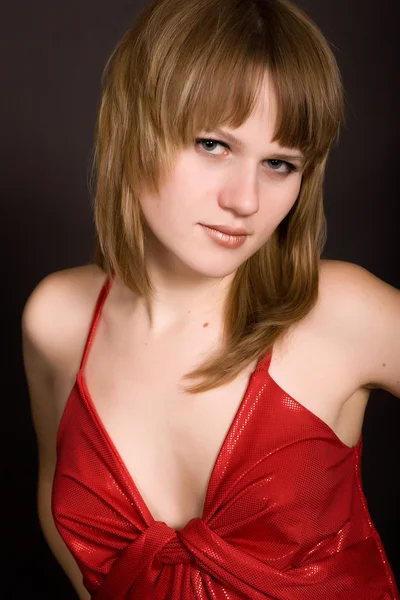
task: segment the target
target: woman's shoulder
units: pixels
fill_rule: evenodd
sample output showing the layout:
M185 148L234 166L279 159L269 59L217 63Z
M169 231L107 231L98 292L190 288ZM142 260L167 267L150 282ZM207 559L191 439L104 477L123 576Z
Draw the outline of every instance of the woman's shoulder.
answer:
M101 268L94 264L87 264L50 273L41 280L37 284L30 294L25 304L22 315L22 332L23 336L41 357L48 366L50 370L62 368L69 364L74 368L85 341L90 322L97 299L106 278L106 274Z
M338 342L337 347L347 352L355 363L354 369L359 375L359 380L367 389L378 388L385 389L396 397L400 397L400 387L398 373L398 357L400 353L400 290L360 265L340 260L324 260L320 270L319 309L314 312L318 317L314 320L319 329Z

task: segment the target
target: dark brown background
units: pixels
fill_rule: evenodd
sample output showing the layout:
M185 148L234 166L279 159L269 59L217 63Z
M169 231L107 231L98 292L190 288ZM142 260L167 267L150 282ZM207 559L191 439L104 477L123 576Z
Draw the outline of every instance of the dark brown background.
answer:
M143 3L124 0L35 0L3 0L0 6L1 81L0 112L2 118L0 154L2 214L1 229L3 332L2 414L1 425L3 489L3 586L9 582L10 590L3 589L2 598L74 599L73 590L44 542L36 517L35 496L37 457L21 355L20 316L27 297L39 280L53 271L85 263L91 258L94 232L87 181L102 69L111 50ZM331 43L343 74L346 91L348 123L337 148L332 153L327 170L325 198L329 235L324 257L358 263L392 285L400 289L398 142L399 130L397 85L398 73L398 0L370 3L363 0L304 0L297 2L313 17ZM363 481L371 515L381 536L396 578L400 579L399 526L399 450L400 400L382 390L372 391L364 422Z

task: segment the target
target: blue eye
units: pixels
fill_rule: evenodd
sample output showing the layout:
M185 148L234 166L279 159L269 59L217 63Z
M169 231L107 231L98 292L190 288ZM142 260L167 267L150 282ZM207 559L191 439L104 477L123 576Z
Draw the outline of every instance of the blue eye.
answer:
M267 162L274 163L278 163L286 165L289 171L290 172L294 172L298 171L297 167L291 163L287 162L288 161L283 161L279 159L271 159Z
M201 138L196 140L196 143L198 143L202 145L205 144L213 144L211 145L219 144L225 146L223 147L228 147L225 143L215 140L205 138ZM207 151L210 150L211 150L208 146Z
M202 146L206 144L210 144L215 145L215 144L220 145L228 149L229 149L229 146L224 142L219 140L215 140L210 138L198 138L195 140L197 145L201 145ZM209 152L210 148L208 148L205 150L207 154L211 154L211 152Z
M201 146L201 149L207 154L213 157L218 157L219 155L211 152L212 149L210 147L206 147L206 144L211 145L219 145L224 147L230 150L229 145L221 140L216 140L212 138L195 138L196 145ZM276 166L280 167L280 166L285 164L286 170L282 172L272 167L271 166L271 170L279 175L284 176L299 170L294 164L278 159L270 159L266 162L272 163ZM276 163L280 163L277 166Z

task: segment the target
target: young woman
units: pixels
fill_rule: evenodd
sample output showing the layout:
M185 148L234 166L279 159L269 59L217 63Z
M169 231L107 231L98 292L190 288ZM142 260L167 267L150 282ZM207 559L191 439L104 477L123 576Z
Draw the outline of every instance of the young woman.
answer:
M39 516L46 539L81 597L99 600L179 599L390 600L400 597L380 537L370 518L360 476L361 428L370 390L380 386L400 398L400 292L356 264L320 259L326 237L322 190L326 162L344 119L342 80L328 42L308 16L287 0L156 0L149 3L121 40L106 65L96 136L96 188L94 210L98 240L95 263L50 274L36 286L25 307L22 321L25 364L40 455Z

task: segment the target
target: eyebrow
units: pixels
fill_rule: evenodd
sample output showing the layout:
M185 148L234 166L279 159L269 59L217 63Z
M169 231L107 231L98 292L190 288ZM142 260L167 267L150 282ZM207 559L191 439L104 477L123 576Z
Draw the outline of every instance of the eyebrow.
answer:
M270 152L274 157L280 160L291 161L298 161L302 167L305 162L305 157L301 154L284 153L276 152ZM243 149L245 147L245 143L241 140L232 134L219 128L212 130L219 135L224 138L233 145L235 145L239 148Z

